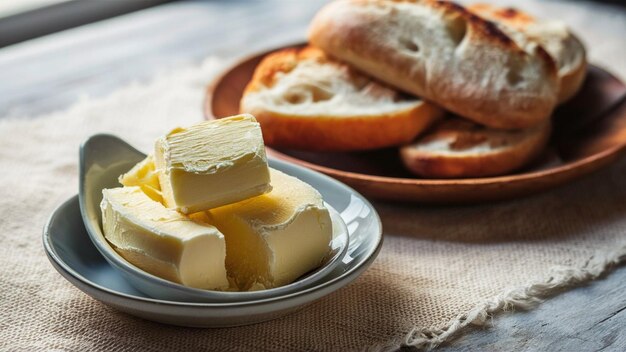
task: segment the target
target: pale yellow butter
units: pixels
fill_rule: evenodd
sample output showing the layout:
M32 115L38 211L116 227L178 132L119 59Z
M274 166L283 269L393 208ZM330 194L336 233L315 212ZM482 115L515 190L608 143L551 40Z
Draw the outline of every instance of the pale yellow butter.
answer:
M164 201L167 207L176 209L183 213L188 214L236 202L268 192L271 188L269 181L269 173L260 125L251 114L240 115L196 124L187 128L178 128L158 140L155 145L155 164Z
M150 273L191 287L222 290L254 290L277 287L290 283L309 271L319 266L328 253L332 234L331 218L318 191L304 182L268 167L260 127L252 115L240 115L175 130L155 143L155 157L149 156L119 178L125 188L103 190L104 199L101 204L105 237L126 260Z
M158 176L156 172L152 155L148 155L146 158L137 164L129 171L119 177L119 182L125 186L139 186L142 190L147 195L153 200L162 203L164 202L161 192Z
M234 280L240 290L261 289L281 286L292 282L302 275L319 266L328 253L332 234L331 218L318 191L306 183L274 169L270 169L273 188L269 193L236 203L207 211L208 219L224 234L226 241L226 268L228 273Z
M160 277L192 287L205 289L226 290L229 286L224 263L226 254L224 237L217 228L207 224L195 222L173 210L166 208L160 203L152 200L137 186L103 190L103 198L101 205L104 235L118 253L128 261L141 269Z

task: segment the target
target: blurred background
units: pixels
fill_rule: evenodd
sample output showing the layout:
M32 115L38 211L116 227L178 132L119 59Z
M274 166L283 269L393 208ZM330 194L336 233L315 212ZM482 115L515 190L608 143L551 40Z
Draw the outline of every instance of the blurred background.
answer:
M1 0L0 5L0 47L2 47L29 39L97 21L163 4L178 0ZM254 3L271 2L278 3L275 1L254 0L250 1L227 0L217 1L205 0L199 2L229 2L245 6ZM626 0L595 0L601 2L626 6ZM302 0L285 0L277 2L287 3L287 2L304 4L312 1ZM502 3L506 1L494 1Z
M35 116L68 107L82 96L102 96L130 82L145 81L159 72L193 63L198 63L210 56L222 58L228 63L257 51L304 40L309 20L328 0L98 0L0 0L0 119L9 116ZM494 3L519 7L537 16L558 19L570 24L590 50L590 61L601 64L609 69L620 66L626 56L626 45L623 40L608 40L608 34L621 39L626 31L626 1L523 0L480 0ZM626 72L613 72L622 78L626 78ZM461 3L476 2L460 0Z
M165 3L172 0L2 0L0 4L0 47L5 46L59 31L143 9Z

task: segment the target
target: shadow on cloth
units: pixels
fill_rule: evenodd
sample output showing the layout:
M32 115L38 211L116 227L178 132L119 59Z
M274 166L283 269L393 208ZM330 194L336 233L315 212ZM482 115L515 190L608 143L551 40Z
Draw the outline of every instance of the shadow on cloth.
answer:
M626 160L621 160L617 164L572 183L544 193L515 200L468 206L434 206L405 204L401 205L379 202L373 203L381 216L385 235L403 236L427 240L486 243L524 241L561 240L574 235L579 236L591 230L612 222L626 215Z
M77 294L62 306L56 306L58 322L57 329L73 341L77 350L113 350L117 349L151 351L176 350L187 351L206 350L298 350L306 346L309 350L328 348L327 341L333 341L335 350L352 350L356 348L380 344L389 340L390 336L397 336L399 331L409 332L410 327L405 318L407 309L419 315L425 306L407 307L401 303L403 296L420 294L410 282L404 282L390 275L373 274L371 269L352 284L288 316L267 322L234 328L206 329L169 326L136 318L103 305L82 294Z

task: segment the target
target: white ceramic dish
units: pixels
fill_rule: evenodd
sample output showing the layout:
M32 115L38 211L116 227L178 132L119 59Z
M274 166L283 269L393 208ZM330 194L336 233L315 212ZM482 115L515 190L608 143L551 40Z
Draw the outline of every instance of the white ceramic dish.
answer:
M270 297L234 302L199 303L179 300L155 299L138 290L116 269L109 264L90 240L82 220L77 197L72 198L57 208L46 225L43 236L45 250L53 266L74 285L91 296L115 308L140 317L164 323L187 326L206 327L221 327L248 324L276 318L295 310L348 284L361 274L374 259L382 243L382 228L377 214L369 202L353 190L341 183L319 173L280 161L271 160L271 166L297 177L312 185L321 192L326 202L338 211L349 231L350 241L346 254L336 267L321 280L310 286L293 292ZM125 149L129 146L117 144L113 147L107 145L107 151L112 157L118 152L117 148ZM127 164L118 167L127 168Z
M321 280L339 264L348 247L348 234L347 229L340 215L330 205L326 204L330 211L333 227L333 239L330 245L330 251L320 267L304 275L290 284L271 289L249 292L230 292L196 289L163 279L144 271L128 262L115 251L103 236L100 203L102 199L102 189L106 188L119 187L118 176L146 157L145 155L115 136L101 134L90 137L80 147L80 180L79 195L82 217L91 240L106 260L124 276L137 289L154 298L168 300L192 302L227 302L246 301L271 297L298 291L308 287Z

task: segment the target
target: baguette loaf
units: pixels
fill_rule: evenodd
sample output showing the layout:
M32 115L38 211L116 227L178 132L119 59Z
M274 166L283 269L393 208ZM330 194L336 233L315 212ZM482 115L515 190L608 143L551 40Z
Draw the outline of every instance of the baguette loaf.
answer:
M400 153L403 162L408 169L419 176L430 178L451 178L480 177L502 175L515 170L525 165L539 154L544 148L549 138L550 132L550 120L533 127L527 129L512 131L489 129L471 122L457 118L452 118L441 121L413 144L401 148Z
M420 99L404 96L397 91L381 84L343 64L328 58L321 50L311 47L300 49L287 49L270 54L262 60L245 90L240 105L240 110L254 115L262 127L266 145L307 150L327 150L340 151L363 150L400 145L410 142L444 112L441 109Z
M309 38L312 44L332 55L391 85L424 98L473 121L495 128L508 129L525 128L543 123L548 119L557 101L558 87L557 69L555 63L542 47L534 43L518 43L492 23L451 2L430 0L338 0L327 5L314 17L309 30Z
M558 101L563 102L571 98L580 89L586 74L586 54L583 44L569 30L565 24L559 21L540 21L525 13L513 8L501 8L486 4L475 4L468 7L468 10L494 22L506 33L512 37L518 37L518 42L526 39L539 44L550 54L557 64L560 83Z

